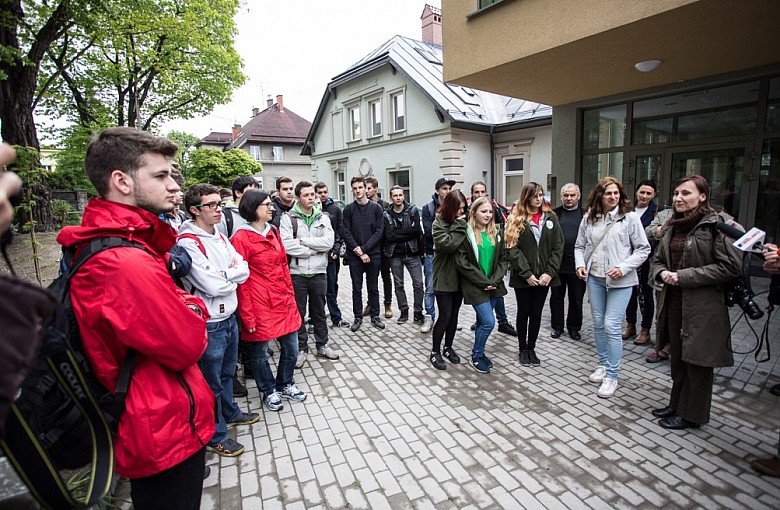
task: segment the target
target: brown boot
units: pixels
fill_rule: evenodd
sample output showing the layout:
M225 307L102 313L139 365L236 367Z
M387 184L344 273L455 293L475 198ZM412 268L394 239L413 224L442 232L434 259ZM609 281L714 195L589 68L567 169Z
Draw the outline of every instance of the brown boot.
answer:
M650 343L650 333L649 329L645 328L641 328L641 330L634 342L635 345L644 345Z
M393 312L390 304L385 304L384 307L385 305L384 317L389 319L393 317Z
M631 323L627 323L626 327L623 329L622 334L622 338L624 341L636 336L636 325Z
M370 315L371 309L369 304L367 304L363 310L362 315L363 317L367 317Z

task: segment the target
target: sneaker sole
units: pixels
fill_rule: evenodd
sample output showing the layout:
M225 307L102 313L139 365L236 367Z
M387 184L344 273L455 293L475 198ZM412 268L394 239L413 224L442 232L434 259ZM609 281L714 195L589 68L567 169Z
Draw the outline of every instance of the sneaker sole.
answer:
M337 360L339 359L339 355L336 355L332 357L324 354L318 354L320 353L316 354L316 357L331 360Z
M282 394L282 398L292 401L297 402L304 402L306 399L308 395L306 395L304 394L303 398L296 398L291 396L283 395Z
M610 398L614 396L614 392L610 394L601 394L597 393L597 396L600 398Z
M594 379L588 378L588 381L593 384L597 384L599 385L603 383L603 379L598 380Z
M266 404L265 406L269 411L278 412L282 410L284 406L283 405L279 405L279 407L275 408L272 407Z
M250 425L256 423L261 420L259 415L254 419L249 421L233 422L227 422L228 427L229 426L235 426Z

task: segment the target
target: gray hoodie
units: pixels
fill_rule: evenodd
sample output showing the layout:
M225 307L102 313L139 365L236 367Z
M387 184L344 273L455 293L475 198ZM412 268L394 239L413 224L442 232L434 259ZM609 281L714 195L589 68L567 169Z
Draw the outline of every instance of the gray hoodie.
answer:
M185 289L204 300L211 316L208 322L219 322L229 317L237 308L236 286L249 278L248 264L236 251L225 235L216 230L214 234L209 234L197 226L192 219L182 223L179 234L191 234L198 237L207 255L202 254L200 246L195 239L179 238L177 244L186 250L192 258L191 272L183 279Z

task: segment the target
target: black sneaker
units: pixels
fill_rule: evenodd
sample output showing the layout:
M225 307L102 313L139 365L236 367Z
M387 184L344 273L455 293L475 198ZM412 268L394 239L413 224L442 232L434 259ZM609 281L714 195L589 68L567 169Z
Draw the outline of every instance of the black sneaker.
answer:
M421 325L424 323L424 316L421 312L420 314L414 314L414 316L413 320L414 324Z
M476 331L478 323L476 322L472 324L470 328L472 332L473 331Z
M535 350L531 349L533 350L528 351L529 356L531 365L538 366L540 365L540 361L536 354L535 355Z
M490 372L490 369L485 361L484 357L476 358L472 357L471 361L471 365L477 372L485 374Z
M430 361L433 366L438 370L446 370L446 365L443 358L441 354L437 352L430 354Z
M450 347L445 347L443 353L443 357L449 361L454 364L459 364L461 360L458 354Z
M553 328L550 334L550 337L554 339L560 338L563 332L561 329L557 329Z
M580 341L582 337L579 331L569 331L569 335L571 339L576 341Z
M399 324L403 324L407 322L409 318L408 311L409 310L402 310L398 319L397 318L397 323Z
M519 354L519 361L522 366L530 366L531 362L530 355L528 350L521 350Z
M363 321L361 317L360 319L355 319L350 328L351 331L354 332L358 331L362 325Z
M506 322L499 324L498 329L499 332L515 337L519 336L516 330L510 323Z
M371 324L376 328L381 330L386 328L384 324L379 317L375 317L371 318Z
M226 421L227 425L250 425L259 421L260 417L259 413L250 413L241 412L234 418Z
M342 319L342 320L337 321L332 323L333 327L338 328L342 328L349 327L350 325L351 324L347 321Z
M487 356L483 354L483 358L485 361L488 367L488 368L492 369L493 367L493 363L488 356Z
M237 375L234 375L233 380L233 397L245 397L249 394L246 386L241 383Z
M209 445L210 449L217 454L224 457L235 457L239 455L244 452L244 446L229 437L227 437L224 441L215 445Z

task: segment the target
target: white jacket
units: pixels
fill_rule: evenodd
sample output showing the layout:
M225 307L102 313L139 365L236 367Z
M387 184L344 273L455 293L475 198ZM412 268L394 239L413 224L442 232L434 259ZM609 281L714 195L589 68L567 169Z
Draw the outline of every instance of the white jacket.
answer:
M192 259L192 266L189 274L182 279L186 290L203 299L211 316L208 322L216 322L224 320L234 313L237 307L237 285L246 281L249 276L248 264L234 248L227 238L216 229L214 234L209 234L197 226L192 219L182 223L179 234L192 234L198 237L204 247L206 255L202 253L198 242L193 239L181 238L176 242L187 251Z
M607 224L614 223L599 247L606 262L606 268L618 267L623 276L616 281L607 277L607 287L621 288L634 286L638 284L638 276L636 270L650 255L650 246L639 216L635 212L631 211L624 216L616 215L614 221L608 213L607 218ZM576 268L585 267L588 274L590 273L594 244L599 240L593 238L593 225L588 222L587 212L582 219L574 249L575 263ZM603 221L600 217L597 221Z
M286 252L290 260L290 275L305 275L326 274L330 250L334 244L335 235L328 215L323 213L315 204L314 211L314 216L311 226L307 225L298 210L299 205L297 203L290 212L282 215L280 222L280 234ZM293 236L292 216L296 220L297 226L297 237Z

